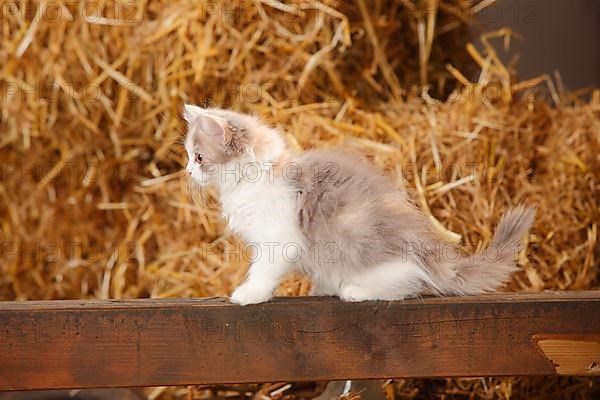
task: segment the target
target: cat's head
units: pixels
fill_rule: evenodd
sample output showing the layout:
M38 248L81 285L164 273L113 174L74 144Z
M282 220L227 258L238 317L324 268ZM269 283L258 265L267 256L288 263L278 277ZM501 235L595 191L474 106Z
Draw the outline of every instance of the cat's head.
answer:
M186 171L194 181L202 185L211 184L217 184L229 178L235 178L233 171L243 171L245 166L250 163L258 163L272 161L285 151L285 143L277 131L262 123L258 118L228 110L213 108L203 108L193 105L184 105L183 117L189 125L185 140L185 147L188 157Z

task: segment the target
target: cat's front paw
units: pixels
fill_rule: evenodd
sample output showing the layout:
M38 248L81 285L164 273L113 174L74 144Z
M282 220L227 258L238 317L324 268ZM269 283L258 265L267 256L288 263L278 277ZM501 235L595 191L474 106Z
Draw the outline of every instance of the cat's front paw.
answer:
M339 296L343 301L350 302L358 302L370 300L374 300L373 294L367 289L357 285L347 284L342 287L340 291Z
M272 296L273 288L262 285L250 282L246 282L238 287L231 295L231 301L237 304L244 305L260 303L268 301Z

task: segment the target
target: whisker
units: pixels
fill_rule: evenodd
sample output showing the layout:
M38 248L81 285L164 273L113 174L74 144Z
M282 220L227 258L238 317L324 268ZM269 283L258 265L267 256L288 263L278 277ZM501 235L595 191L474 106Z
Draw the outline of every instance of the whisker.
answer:
M173 142L184 143L185 139L185 136L181 135L176 135L178 136L170 136L162 138L158 138L154 140L161 142L166 142L171 141Z
M198 184L195 180L190 177L188 181L187 189L188 195L192 203L196 205L205 205L207 196L206 188L202 185Z

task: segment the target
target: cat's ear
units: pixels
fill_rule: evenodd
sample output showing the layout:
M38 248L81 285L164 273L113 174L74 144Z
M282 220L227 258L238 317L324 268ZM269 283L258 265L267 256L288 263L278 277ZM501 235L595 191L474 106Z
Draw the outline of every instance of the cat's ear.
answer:
M208 111L194 105L188 104L184 104L183 117L188 124L199 123L201 129L204 134L208 136L221 139L225 145L229 145L233 139L233 133L229 126L228 122L224 119L213 115Z
M229 145L232 141L233 137L232 131L228 123L225 119L208 114L204 113L201 117L199 121L202 130L206 135L217 138L221 139L225 145Z
M185 121L189 124L193 123L198 118L203 115L203 110L199 107L194 105L188 104L184 104L183 109L183 117Z

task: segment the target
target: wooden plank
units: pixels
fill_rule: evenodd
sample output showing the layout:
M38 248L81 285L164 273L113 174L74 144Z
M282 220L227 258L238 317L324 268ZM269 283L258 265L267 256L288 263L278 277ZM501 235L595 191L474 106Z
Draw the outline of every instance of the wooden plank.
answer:
M398 302L344 303L332 298L278 298L268 303L243 307L231 304L225 299L156 299L112 301L41 301L0 303L0 390L167 385L416 377L588 374L600 374L600 292L565 292L561 293L511 294L450 298L429 298Z

